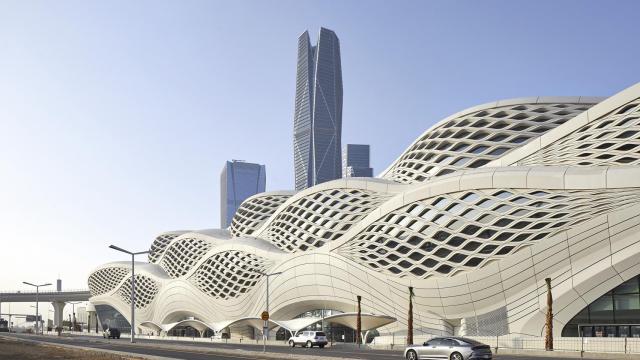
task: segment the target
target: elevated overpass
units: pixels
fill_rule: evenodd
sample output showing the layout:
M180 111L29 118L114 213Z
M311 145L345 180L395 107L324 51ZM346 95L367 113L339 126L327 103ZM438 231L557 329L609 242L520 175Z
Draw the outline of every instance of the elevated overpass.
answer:
M66 302L81 301L88 301L91 295L88 289L74 289L70 290L50 291L39 291L37 297L39 302L51 302L54 308L54 327L62 326L63 316L63 312ZM12 291L4 291L0 290L0 305L4 302L36 302L36 291L24 291L20 290Z
M72 290L50 291L39 291L38 296L38 301L45 302L54 302L87 301L91 295L88 289L76 289ZM0 302L36 302L36 291L8 291L0 290Z

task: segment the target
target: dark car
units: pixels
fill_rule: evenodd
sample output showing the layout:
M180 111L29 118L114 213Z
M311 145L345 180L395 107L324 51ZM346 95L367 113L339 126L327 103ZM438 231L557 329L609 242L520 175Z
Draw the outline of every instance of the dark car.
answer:
M119 329L115 328L108 328L103 331L103 338L110 338L119 339L121 334Z

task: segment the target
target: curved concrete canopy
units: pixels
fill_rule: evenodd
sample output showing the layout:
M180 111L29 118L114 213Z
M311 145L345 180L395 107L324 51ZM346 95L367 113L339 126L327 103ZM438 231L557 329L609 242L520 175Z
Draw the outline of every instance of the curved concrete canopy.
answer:
M322 318L316 317L304 317L302 318L297 318L289 320L273 320L277 323L282 327L292 332L296 332L304 328L314 324L322 320Z
M175 323L167 324L162 325L162 331L163 329L166 333L167 332L174 328L178 326L189 326L201 332L202 332L208 328L214 330L211 326L199 320L193 319L186 319L188 320L183 320Z
M159 325L151 321L143 321L145 322L141 322L139 326L140 326L157 331L163 330L162 326Z
M361 330L364 331L372 330L395 322L397 319L393 317L387 315L365 314L361 314ZM338 314L327 317L325 317L325 321L329 321L335 323L354 329L356 329L357 321L357 313L341 313L343 314Z
M245 317L240 319L228 320L217 322L211 324L211 329L217 333L227 328L232 326L243 325L248 325L253 327L257 329L262 329L264 322L261 318L255 317ZM274 321L268 320L269 328L272 329L281 326L280 324Z
M372 330L395 322L396 318L387 315L365 314L361 314L361 330L364 331ZM306 317L304 318L298 318L290 320L274 320L275 323L292 332L296 332L307 327L323 320L322 318L316 317ZM357 329L357 313L353 312L354 313L342 313L328 316L324 318L325 322L330 322L339 324L353 329Z

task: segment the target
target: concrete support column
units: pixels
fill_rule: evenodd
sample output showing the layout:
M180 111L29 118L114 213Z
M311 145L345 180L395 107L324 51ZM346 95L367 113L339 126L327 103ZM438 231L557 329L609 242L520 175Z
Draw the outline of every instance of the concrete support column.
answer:
M63 311L66 304L65 302L55 301L56 302L52 302L52 303L54 310L54 328L61 327L62 327L63 319Z
M95 330L97 321L97 315L95 311L87 311L87 324L88 332L90 333Z

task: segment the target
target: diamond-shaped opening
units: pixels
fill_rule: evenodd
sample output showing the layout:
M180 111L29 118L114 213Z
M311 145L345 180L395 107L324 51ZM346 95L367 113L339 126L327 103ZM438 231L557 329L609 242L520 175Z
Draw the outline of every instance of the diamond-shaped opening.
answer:
M481 243L474 241L469 241L463 248L463 249L469 251L473 251L478 248L481 244Z
M486 159L479 159L473 162L473 163L468 166L471 168L477 168L482 166L490 162L490 160Z
M419 248L427 252L430 252L436 248L436 246L434 243L430 242L426 242Z
M444 258L450 254L451 252L451 250L444 248L440 248L433 254L436 256L441 257L439 258Z
M494 223L494 226L503 227L508 226L514 220L507 218L502 218L500 219Z
M430 258L428 258L423 261L422 260L422 265L423 265L429 268L432 268L438 264L438 261L435 260Z
M398 244L399 243L393 240L391 240L386 243L385 242L385 246L392 249L396 247Z
M501 232L503 233L499 233L497 237L494 239L497 241L505 241L509 239L513 234L514 233L506 232Z
M401 246L399 247L395 250L401 253L401 254L405 254L409 252L411 249L405 246Z
M418 236L414 235L413 235L407 240L407 244L408 243L412 245L416 246L421 243L424 239Z
M478 226L474 225L468 225L461 231L462 233L468 235L472 235L479 231L480 229Z
M467 255L456 253L458 254L454 254L449 260L455 263L459 263L463 261L463 260L467 258Z
M509 150L509 148L501 147L497 147L489 152L487 155L496 156L502 155L503 154Z
M478 257L474 257L465 263L465 266L474 267L478 266L482 261L483 259Z
M472 202L478 199L479 198L478 194L477 194L473 192L470 192L461 197L462 202L463 201L468 202Z
M485 229L478 234L478 237L482 239L488 239L495 235L496 231L497 230L489 229Z
M388 270L395 274L397 274L401 273L401 270L400 270L395 267L390 267Z
M497 247L497 245L485 245L479 252L479 253L484 254L491 254Z
M435 270L443 274L448 274L450 271L451 273L452 267L449 265L444 264L440 266Z
M434 240L439 241L441 242L446 240L451 234L448 233L444 231L437 231L432 237Z
M455 236L453 237L447 241L447 244L451 246L456 247L462 244L465 240L464 238L457 236Z
M509 253L510 253L513 248L513 246L506 246L502 248L495 254L498 255L505 255Z

